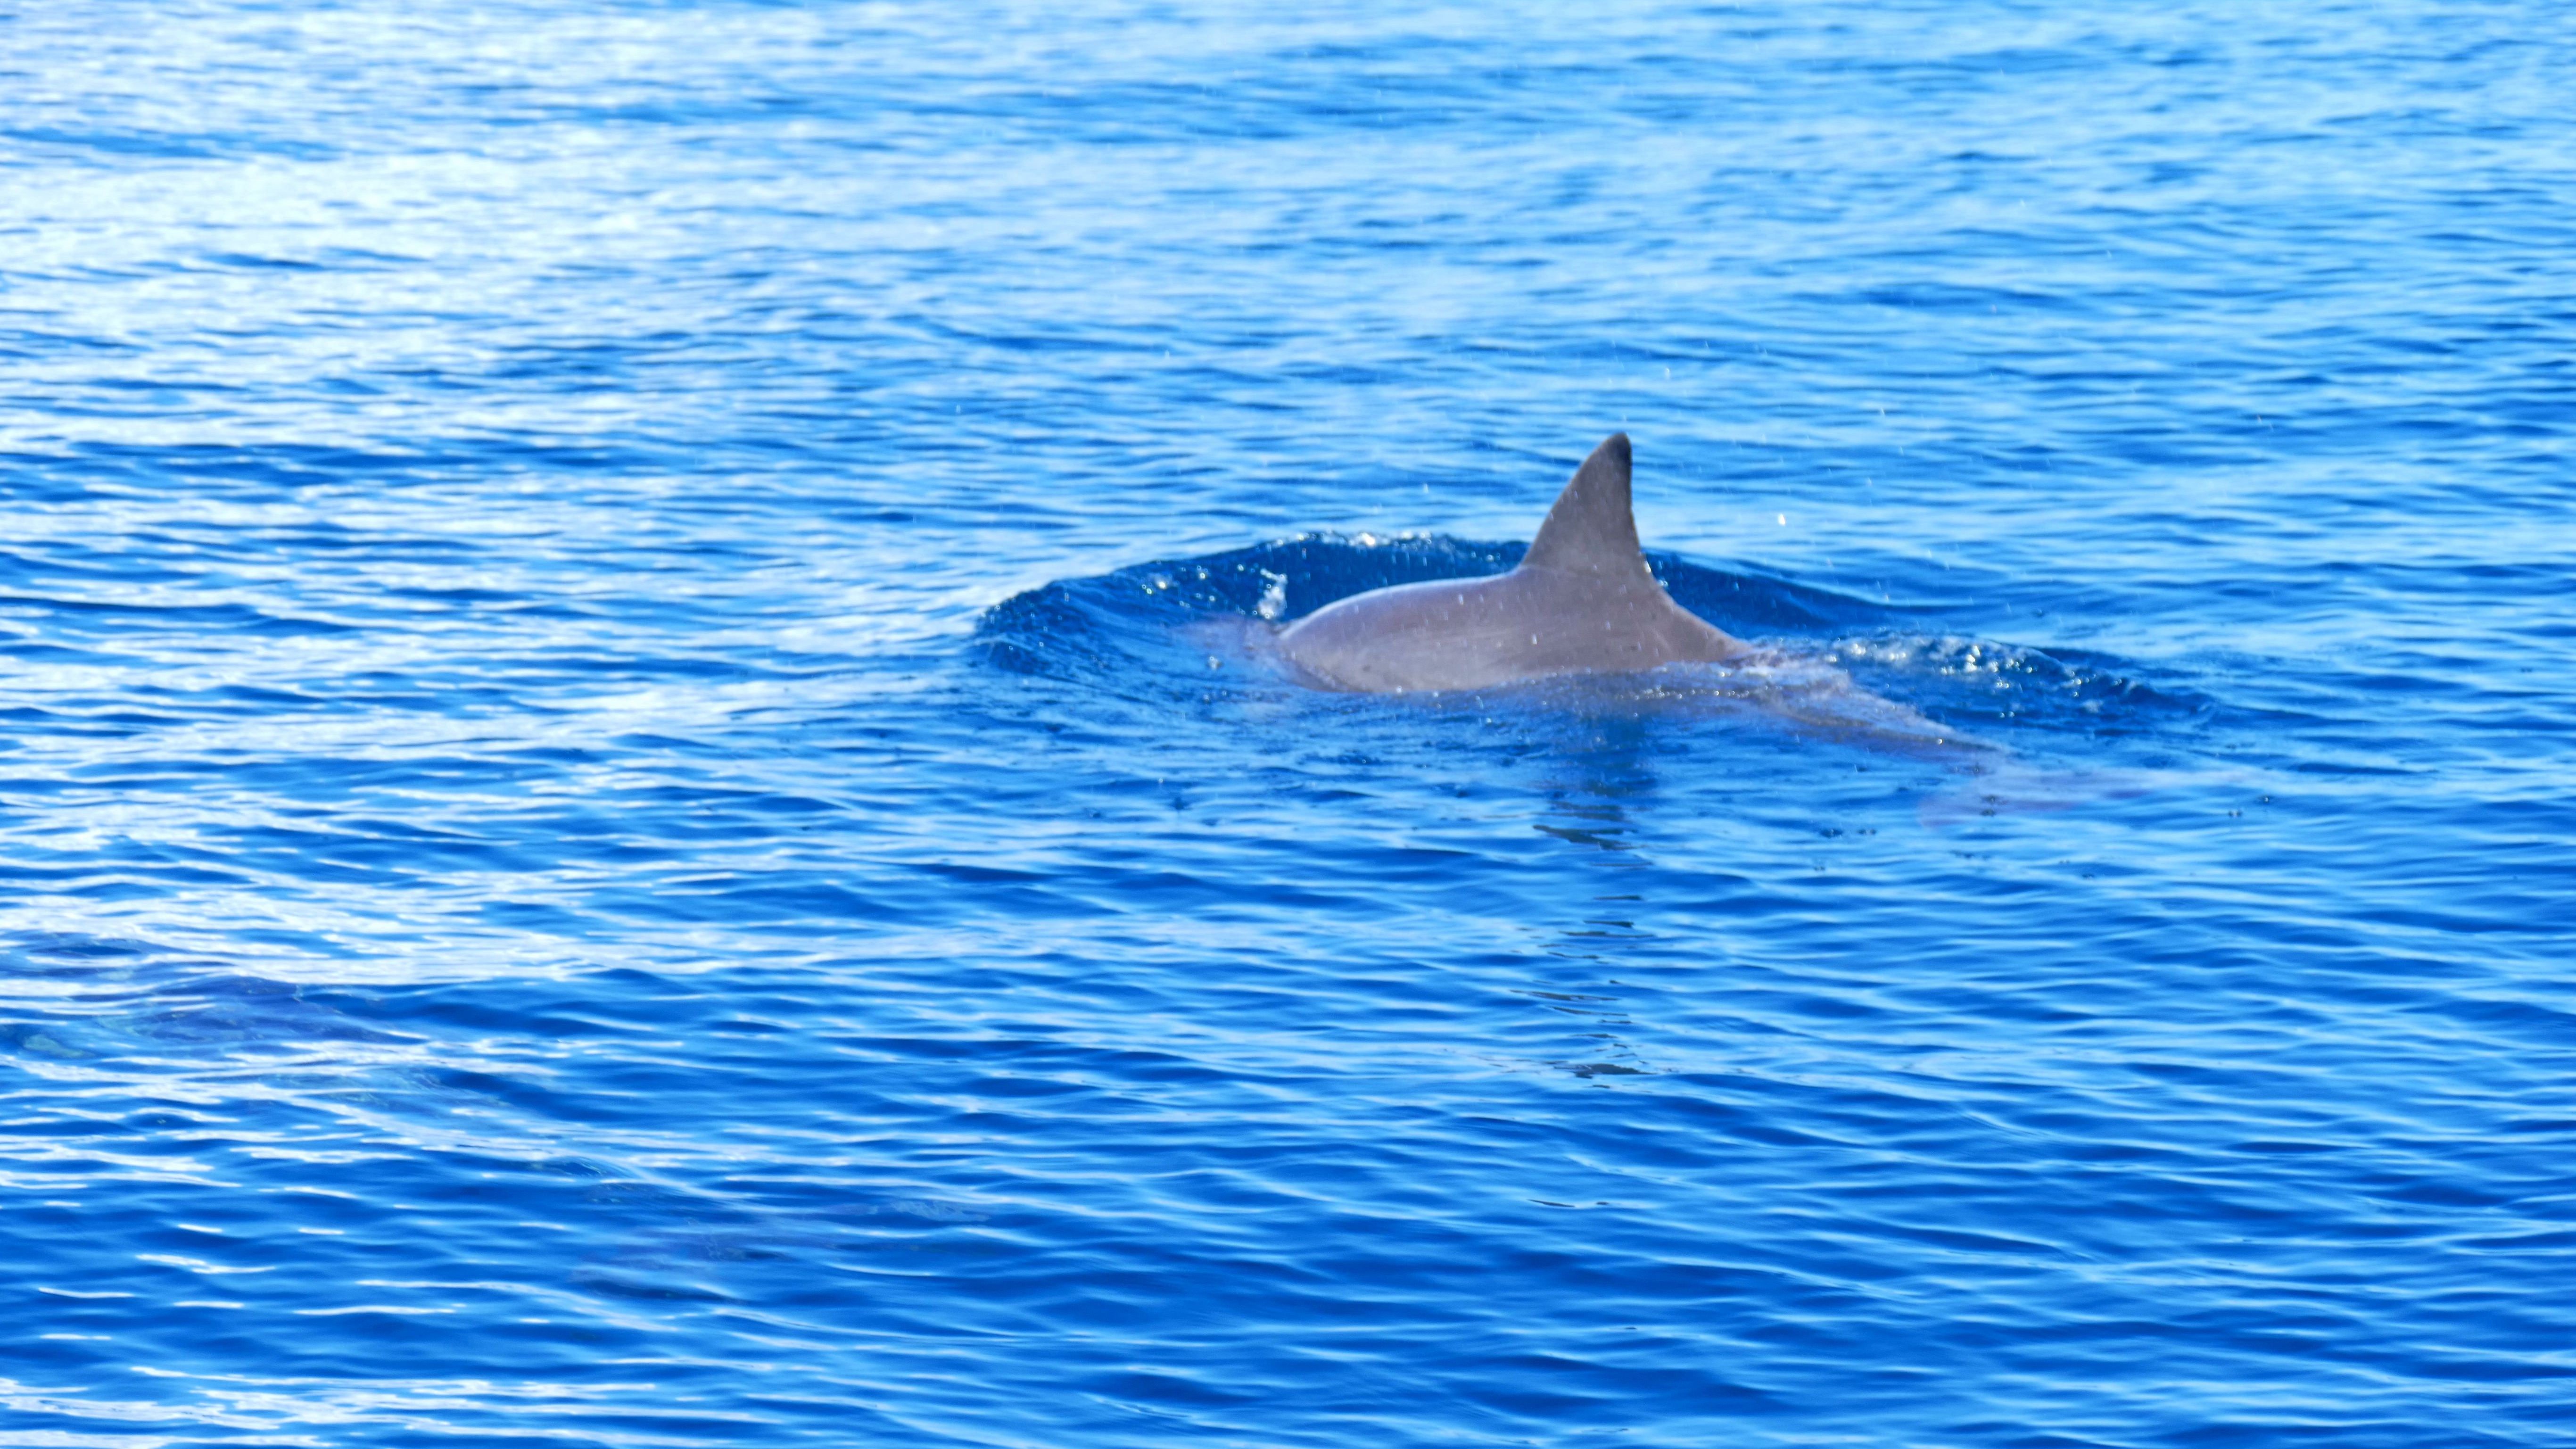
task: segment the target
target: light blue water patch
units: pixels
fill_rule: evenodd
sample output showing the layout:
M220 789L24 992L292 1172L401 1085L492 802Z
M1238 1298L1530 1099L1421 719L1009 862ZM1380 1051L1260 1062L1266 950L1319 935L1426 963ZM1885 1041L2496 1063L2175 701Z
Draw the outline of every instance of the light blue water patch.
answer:
M2560 1445L2576 1434L2576 1078L2570 420L2576 418L2576 15L2546 4L1384 7L108 4L0 14L0 1439L35 1444L1908 1445ZM1614 428L1635 436L1639 526L1673 597L1766 650L1766 673L1578 681L1425 701L1315 693L1224 646L1369 586L1508 568L1575 461ZM1969 744L1936 748L1817 718L1837 682Z

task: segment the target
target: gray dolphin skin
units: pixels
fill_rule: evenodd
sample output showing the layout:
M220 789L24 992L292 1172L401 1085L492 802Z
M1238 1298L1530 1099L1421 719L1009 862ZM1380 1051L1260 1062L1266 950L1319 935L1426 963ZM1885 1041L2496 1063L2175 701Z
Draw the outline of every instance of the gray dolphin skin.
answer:
M1520 564L1509 573L1386 587L1334 602L1281 632L1278 649L1294 667L1323 688L1374 693L1469 690L1567 674L1640 671L1675 662L1723 662L1750 653L1749 647L1678 607L1655 580L1641 552L1631 507L1632 445L1625 433L1611 435L1586 459L1557 499Z

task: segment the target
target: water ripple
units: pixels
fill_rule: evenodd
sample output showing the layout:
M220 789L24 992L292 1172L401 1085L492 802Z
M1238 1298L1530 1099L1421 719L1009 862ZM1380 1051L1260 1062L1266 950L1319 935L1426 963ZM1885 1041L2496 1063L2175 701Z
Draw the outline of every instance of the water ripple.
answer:
M0 1437L16 1443L1269 1444L2547 1445L2576 1426L2568 1193L2571 566L2570 22L2533 5L1474 7L1225 14L1147 6L165 4L117 0L7 19L0 280L0 763ZM1673 597L1767 651L1746 669L1401 701L1309 693L1226 647L1366 587L1507 568L1580 451L1614 427L1637 437L1639 521Z

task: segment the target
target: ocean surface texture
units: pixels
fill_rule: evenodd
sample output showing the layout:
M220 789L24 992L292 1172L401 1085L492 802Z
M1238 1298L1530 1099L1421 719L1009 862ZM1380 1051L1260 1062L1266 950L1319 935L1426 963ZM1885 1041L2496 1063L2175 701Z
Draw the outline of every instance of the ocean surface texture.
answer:
M2576 8L2548 1L1384 5L0 2L0 1443L23 1446L1763 1446L2406 1449L2576 1444ZM1244 641L1367 587L1509 567L1574 463L1614 429L1635 437L1640 527L1674 597L1767 650L1760 664L1412 699L1325 694L1287 679ZM1875 709L1952 741L1836 723Z

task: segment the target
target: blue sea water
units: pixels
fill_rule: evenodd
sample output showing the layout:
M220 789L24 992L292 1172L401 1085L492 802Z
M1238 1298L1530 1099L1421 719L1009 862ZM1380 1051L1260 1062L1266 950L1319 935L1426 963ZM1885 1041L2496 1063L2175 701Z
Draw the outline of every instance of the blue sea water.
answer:
M0 1442L17 1445L2476 1446L2576 1443L2576 9L2550 3L2216 4L1038 5L91 1L0 9ZM1676 598L1992 748L2035 792L1945 756L1617 683L1409 701L1316 694L1202 647L1209 629L1404 579L1506 568L1575 461L1613 428L1636 438L1640 527Z

